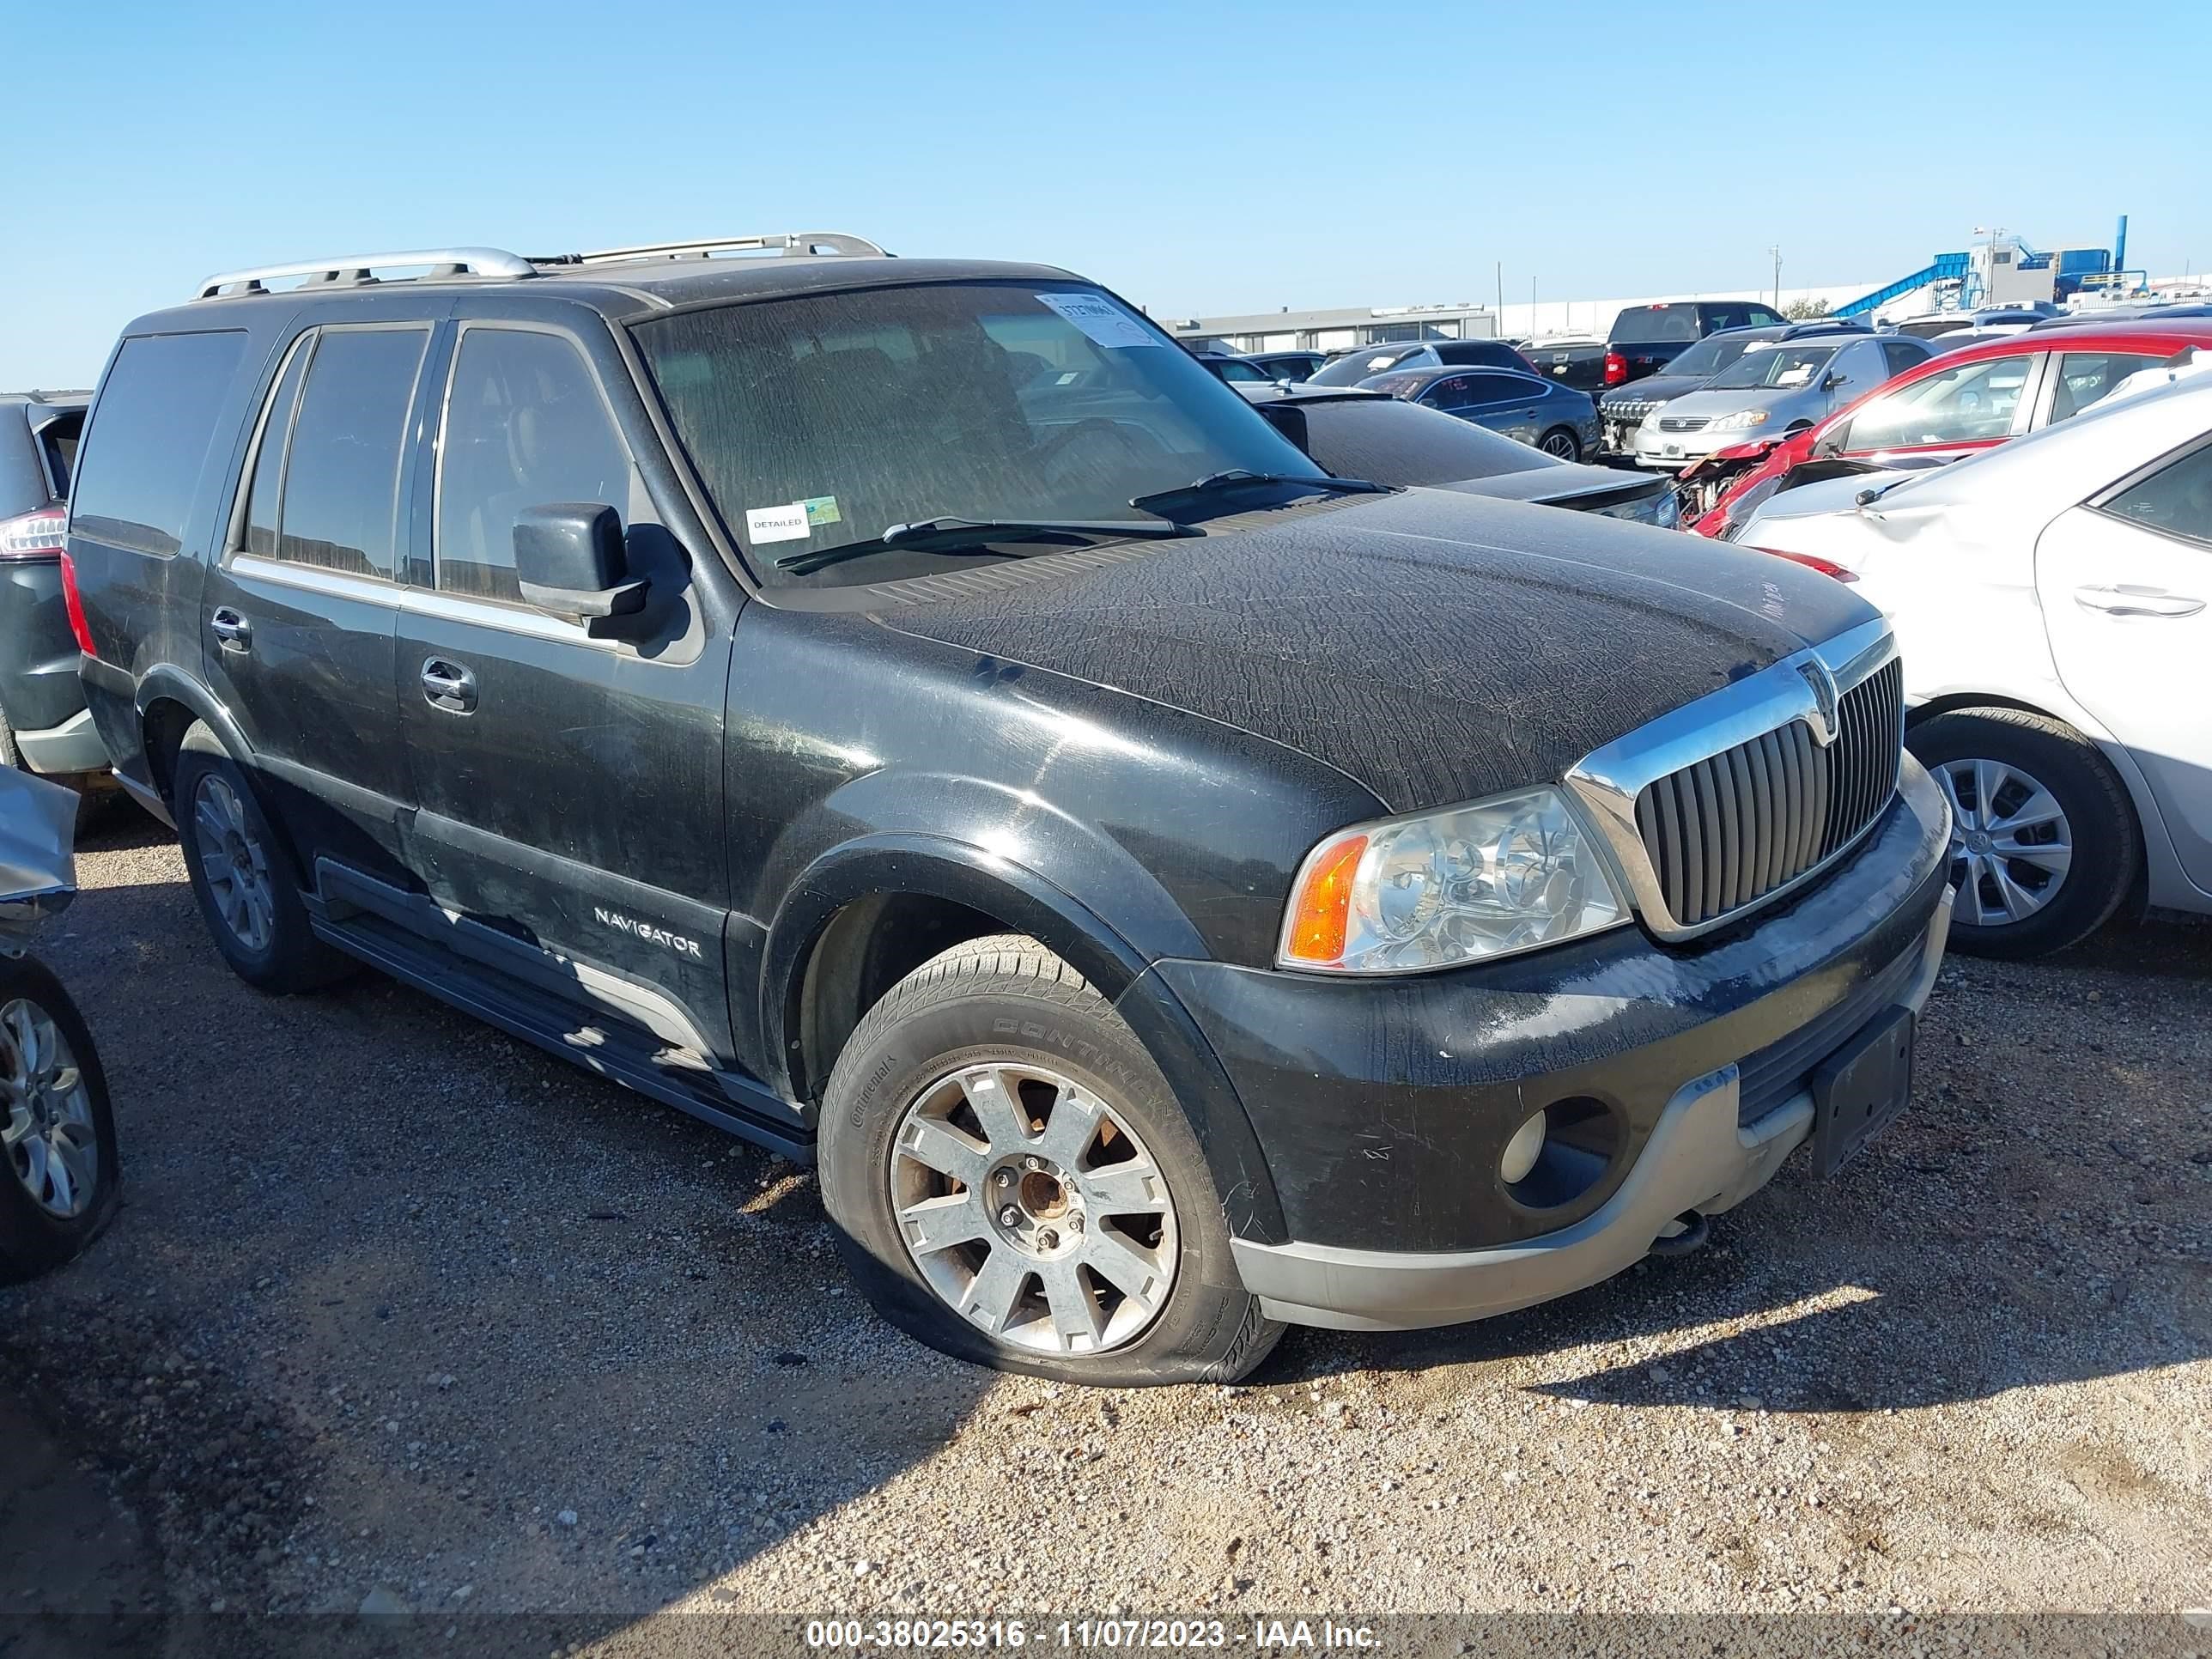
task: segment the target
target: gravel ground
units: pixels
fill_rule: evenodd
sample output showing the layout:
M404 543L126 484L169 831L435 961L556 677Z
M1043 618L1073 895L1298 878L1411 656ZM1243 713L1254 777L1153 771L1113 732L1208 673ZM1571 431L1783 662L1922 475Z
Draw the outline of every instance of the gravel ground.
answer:
M1294 1331L1248 1387L1097 1393L988 1375L934 1355L884 1327L846 1285L808 1176L371 975L317 1000L268 1000L232 979L204 937L173 845L126 814L80 853L83 895L43 944L100 1037L125 1141L126 1206L85 1261L39 1285L0 1293L0 1444L26 1449L0 1467L0 1612L137 1610L173 1652L201 1646L210 1613L533 1613L596 1637L653 1611L933 1613L1576 1611L1898 1614L2069 1609L2172 1615L2212 1598L2212 927L2158 923L2031 967L1954 961L1926 1016L1916 1108L1839 1180L1816 1184L1794 1166L1691 1257L1650 1263L1567 1303L1452 1331L1373 1339Z

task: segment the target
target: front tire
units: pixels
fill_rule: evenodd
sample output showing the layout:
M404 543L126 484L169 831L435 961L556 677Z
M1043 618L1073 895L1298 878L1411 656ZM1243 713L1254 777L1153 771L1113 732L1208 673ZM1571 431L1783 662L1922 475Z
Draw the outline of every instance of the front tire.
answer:
M961 944L914 970L868 1012L837 1060L823 1102L818 1162L823 1196L848 1267L878 1310L896 1325L941 1351L985 1366L1100 1386L1233 1381L1260 1363L1281 1334L1237 1279L1218 1194L1190 1125L1150 1055L1102 996L1056 955L1024 936L1000 935Z
M274 995L316 990L352 973L356 964L315 936L289 861L245 775L204 723L196 723L185 734L173 770L173 806L191 885L214 943L234 973L256 988Z
M119 1168L114 1122L105 1078L89 1032L74 1002L50 970L32 959L0 960L0 1147L5 1147L0 1171L0 1284L19 1283L64 1264L81 1253L113 1216L119 1194Z
M2045 954L2081 941L2110 918L2127 895L2143 860L2141 834L2124 786L2089 739L2063 722L2007 707L1956 709L1933 716L1908 732L1907 745L1943 791L1954 813L1951 878L1958 891L1950 933L1952 945L1972 953L2014 960Z

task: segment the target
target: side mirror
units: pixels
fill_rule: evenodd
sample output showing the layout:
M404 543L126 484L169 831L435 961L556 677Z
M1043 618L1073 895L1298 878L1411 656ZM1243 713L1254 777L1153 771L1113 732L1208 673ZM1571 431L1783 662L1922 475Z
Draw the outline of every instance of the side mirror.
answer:
M529 507L518 514L512 532L514 560L522 599L550 615L584 624L592 632L597 620L634 614L642 608L648 584L645 580L628 580L622 526L614 507L600 504L562 503Z
M1822 383L1823 390L1832 391L1844 384L1844 378L1838 373L1831 370L1825 378Z

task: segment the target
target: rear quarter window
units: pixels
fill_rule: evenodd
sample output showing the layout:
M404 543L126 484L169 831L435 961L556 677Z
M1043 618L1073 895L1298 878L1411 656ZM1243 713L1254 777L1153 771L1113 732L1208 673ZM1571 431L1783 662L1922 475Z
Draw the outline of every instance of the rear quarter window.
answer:
M197 489L216 434L216 425L249 338L242 330L132 337L123 343L101 388L91 422L83 434L75 483L71 532L117 546L164 557L181 549Z

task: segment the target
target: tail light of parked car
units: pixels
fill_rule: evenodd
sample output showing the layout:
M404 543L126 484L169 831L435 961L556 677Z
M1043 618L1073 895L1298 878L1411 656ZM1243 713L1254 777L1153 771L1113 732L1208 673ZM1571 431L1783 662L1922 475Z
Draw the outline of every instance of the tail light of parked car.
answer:
M1744 544L1749 549L1795 562L1844 583L1856 583L1858 579L1855 572L1838 563L1814 555L1756 546L1752 544Z
M0 520L0 559L15 561L52 559L61 555L66 544L67 507L57 504Z
M1626 360L1619 352L1608 349L1604 358L1602 369L1603 383L1607 388L1626 384L1628 379L1628 369Z
M67 507L58 503L0 521L0 561L18 562L53 560L58 562L66 614L79 650L88 655L97 656L84 612L72 562L66 551Z

